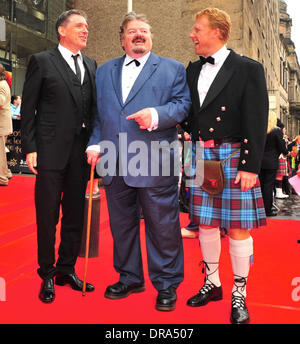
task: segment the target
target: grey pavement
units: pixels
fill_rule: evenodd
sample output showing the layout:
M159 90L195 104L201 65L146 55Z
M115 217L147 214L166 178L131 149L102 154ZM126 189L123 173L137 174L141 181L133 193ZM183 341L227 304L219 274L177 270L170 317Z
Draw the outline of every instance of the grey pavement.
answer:
M288 198L286 199L276 199L275 197L275 204L276 206L279 210L278 215L272 218L277 219L285 219L296 220L300 221L300 196L293 194Z

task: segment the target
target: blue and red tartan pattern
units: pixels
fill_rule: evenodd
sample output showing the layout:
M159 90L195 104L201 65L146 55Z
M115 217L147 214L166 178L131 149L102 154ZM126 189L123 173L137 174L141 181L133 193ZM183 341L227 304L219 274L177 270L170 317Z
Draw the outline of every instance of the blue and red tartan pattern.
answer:
M288 176L288 173L287 162L286 158L279 158L279 165L276 175L276 179L281 179L285 176Z
M243 193L240 188L240 183L236 184L234 182L237 174L237 170L239 162L240 150L236 154L224 163L225 182L225 186L222 193L211 197L198 186L191 187L190 192L190 219L196 224L213 226L214 227L222 227L228 229L233 228L251 229L267 225L266 217L259 179L257 177L256 185L251 189ZM203 160L224 160L232 153L240 148L240 143L225 143L215 148L203 148ZM193 156L193 167L195 167L195 150Z

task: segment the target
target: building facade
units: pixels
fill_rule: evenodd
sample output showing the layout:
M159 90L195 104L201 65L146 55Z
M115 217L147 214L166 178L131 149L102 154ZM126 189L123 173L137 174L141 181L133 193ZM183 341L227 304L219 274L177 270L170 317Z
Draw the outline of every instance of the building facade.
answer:
M67 8L67 0L0 0L0 16L2 19L2 36L0 42L0 62L4 64L12 73L12 94L18 95L22 93L23 85L27 66L30 56L34 53L48 49L53 48L57 43L55 28L55 23L59 14Z
M300 70L294 45L291 39L292 20L286 11L287 7L283 0L234 0L230 1L220 0L133 0L133 10L138 13L145 13L151 23L154 35L153 42L153 51L160 55L174 58L182 62L186 65L197 58L194 53L192 41L188 38L194 21L194 16L198 11L207 7L217 7L226 11L230 15L232 22L232 34L227 46L239 53L261 62L264 66L270 102L270 108L274 110L285 125L289 135L293 137L299 134L300 128L299 105L299 74ZM93 57L101 64L110 59L123 54L119 40L119 26L124 15L127 11L127 0L115 0L111 1L103 0L72 0L69 5L83 9L87 12L90 29L88 47L85 52Z
M271 108L274 109L285 125L289 135L293 137L300 132L300 70L294 44L291 39L292 21L287 11L287 6L284 0L190 0L132 0L133 10L138 13L145 13L151 23L154 35L153 42L153 51L159 55L170 57L179 60L186 65L197 58L194 53L193 43L188 37L192 28L195 13L206 7L217 7L229 13L232 21L232 34L227 46L239 53L259 61L263 64L265 71ZM21 94L27 65L30 57L33 53L54 47L57 43L55 28L56 19L61 12L70 8L77 8L82 9L88 14L89 32L88 46L85 53L96 59L99 65L110 59L123 54L119 39L119 27L123 17L127 10L128 0L0 0L0 27L3 31L4 21L4 37L0 37L0 62L11 68L13 80L12 89L12 94Z
M285 124L291 136L294 136L300 133L300 71L298 59L295 49L295 45L291 39L292 21L287 11L287 7L285 1L280 1L280 40L283 53L281 57L281 84L286 93L287 100L285 104L281 107L280 111L281 118Z

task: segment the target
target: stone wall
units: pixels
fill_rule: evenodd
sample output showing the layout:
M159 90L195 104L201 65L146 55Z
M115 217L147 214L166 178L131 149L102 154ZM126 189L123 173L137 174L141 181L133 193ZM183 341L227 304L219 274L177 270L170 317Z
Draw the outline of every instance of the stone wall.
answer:
M230 39L227 46L239 53L259 61L264 66L270 100L270 105L289 127L291 131L290 135L294 135L300 127L299 121L294 114L291 120L291 111L288 93L289 89L298 94L292 97L298 100L299 96L299 65L289 42L290 38L291 22L287 13L283 14L286 7L283 0L162 0L133 0L133 11L146 14L151 24L153 31L153 50L156 54L173 58L182 62L186 65L198 58L194 53L193 44L189 37L194 21L194 16L198 11L207 7L217 7L224 10L230 15L232 23L232 30ZM68 5L84 10L88 13L89 33L89 41L85 53L94 58L101 64L110 59L124 54L119 41L119 26L127 10L127 0L68 0ZM285 35L290 37L288 41L282 34L283 25L285 25ZM282 84L283 71L285 71L286 84ZM292 109L300 107L296 103ZM285 17L285 22L280 18Z

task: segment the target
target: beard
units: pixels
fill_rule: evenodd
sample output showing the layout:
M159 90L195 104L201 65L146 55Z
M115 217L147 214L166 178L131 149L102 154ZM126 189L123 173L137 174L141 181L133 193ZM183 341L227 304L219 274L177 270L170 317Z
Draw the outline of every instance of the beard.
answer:
M140 54L145 52L146 50L146 49L141 47L139 48L138 46L137 48L133 48L132 51L136 54Z
M139 54L143 53L147 50L143 47L134 47L133 50L134 53ZM132 41L132 43L134 43L138 41L142 41L140 42L144 43L146 42L145 38L139 35L137 35L137 37L136 35Z

